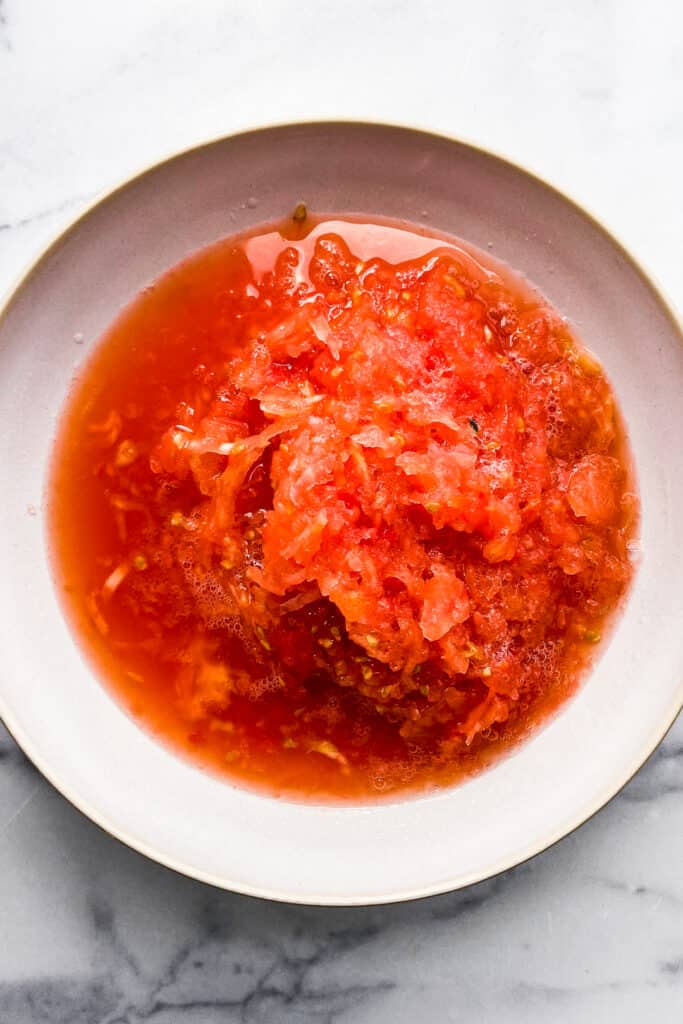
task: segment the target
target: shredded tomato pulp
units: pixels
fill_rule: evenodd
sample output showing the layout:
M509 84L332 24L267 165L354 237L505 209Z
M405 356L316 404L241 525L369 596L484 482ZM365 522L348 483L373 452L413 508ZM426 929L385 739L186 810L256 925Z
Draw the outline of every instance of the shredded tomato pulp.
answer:
M223 241L170 271L124 313L90 359L68 405L54 463L52 517L57 572L80 637L113 688L148 726L196 759L244 782L294 797L365 799L382 793L451 783L491 762L570 695L632 573L629 550L637 509L611 388L596 361L576 343L562 319L536 293L488 258L462 246L387 225L330 221Z

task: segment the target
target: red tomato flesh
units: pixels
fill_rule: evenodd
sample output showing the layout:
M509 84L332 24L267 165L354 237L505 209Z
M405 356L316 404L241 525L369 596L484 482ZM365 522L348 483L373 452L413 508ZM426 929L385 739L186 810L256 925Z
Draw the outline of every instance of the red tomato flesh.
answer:
M197 761L244 783L296 798L359 799L453 783L488 764L527 734L572 693L633 573L628 551L638 517L626 447L608 380L551 306L508 270L465 245L392 226L338 220L272 229L218 243L171 270L124 312L89 359L67 405L54 460L50 510L55 569L76 634L111 688L149 728Z

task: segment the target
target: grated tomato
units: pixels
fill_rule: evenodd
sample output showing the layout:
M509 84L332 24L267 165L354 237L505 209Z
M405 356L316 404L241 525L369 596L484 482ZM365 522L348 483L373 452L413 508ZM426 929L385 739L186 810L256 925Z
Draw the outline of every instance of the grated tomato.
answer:
M608 380L552 307L506 269L462 245L384 224L300 221L296 224L220 243L182 263L137 299L95 351L68 406L55 460L52 510L57 570L66 586L69 614L106 678L149 726L197 759L243 781L296 796L351 798L451 782L480 768L517 741L570 694L633 574L629 551L637 514L624 439Z

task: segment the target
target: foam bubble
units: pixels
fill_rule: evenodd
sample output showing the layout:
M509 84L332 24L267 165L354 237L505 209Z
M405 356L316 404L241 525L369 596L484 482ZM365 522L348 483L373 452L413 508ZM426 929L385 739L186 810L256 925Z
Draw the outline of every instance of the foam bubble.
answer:
M526 654L524 660L528 667L534 669L540 674L546 677L553 675L557 669L558 651L558 647L556 643L550 640L544 640L529 650Z
M232 593L213 572L198 569L191 557L187 556L179 561L185 577L195 599L197 610L208 628L225 630L232 635L244 640L244 630L235 599Z
M251 678L247 695L251 700L258 700L268 693L277 692L282 690L283 684L282 678L274 668L268 671L266 675L259 678Z

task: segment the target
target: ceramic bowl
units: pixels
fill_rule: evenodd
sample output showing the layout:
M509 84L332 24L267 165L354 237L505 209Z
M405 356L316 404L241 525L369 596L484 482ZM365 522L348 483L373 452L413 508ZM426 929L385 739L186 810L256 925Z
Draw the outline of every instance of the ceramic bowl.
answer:
M525 860L577 827L614 795L647 758L672 722L683 701L683 561L683 478L678 441L682 435L683 351L679 326L649 279L605 229L568 199L515 165L459 142L399 127L329 122L270 128L212 142L149 169L92 206L42 255L10 298L0 321L0 462L3 486L0 508L0 713L20 745L45 776L84 813L123 842L178 871L229 889L284 900L323 904L363 904L412 898L465 886ZM282 217L301 198L313 211L361 213L403 219L463 237L527 275L569 320L603 364L613 382L628 426L642 501L640 566L620 620L580 692L557 716L510 756L468 783L440 793L373 806L322 806L272 799L232 786L176 756L135 724L91 673L63 618L48 562L43 508L46 474L57 418L77 368L120 309L170 265L220 237Z

